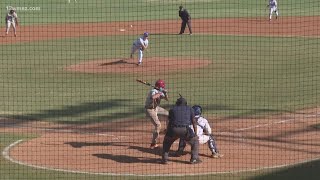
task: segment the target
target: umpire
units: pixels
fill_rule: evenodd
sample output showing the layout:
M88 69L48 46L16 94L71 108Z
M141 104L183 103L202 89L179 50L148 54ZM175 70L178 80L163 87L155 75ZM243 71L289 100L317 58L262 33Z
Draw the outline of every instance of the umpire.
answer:
M182 22L180 32L179 34L183 34L185 30L186 26L187 25L188 25L189 31L189 35L192 35L191 21L191 17L188 11L183 6L179 6L179 17L181 18Z
M198 138L194 132L197 132L197 126L193 109L187 105L187 101L181 96L180 97L176 102L176 105L172 108L170 109L169 114L169 121L167 129L167 132L164 138L163 145L162 160L162 164L167 164L169 153L170 147L172 146L173 142L179 138L185 139L191 146L191 158L190 163L193 164L200 163L201 161L199 158L199 143ZM191 123L192 124L195 131L193 131L190 127Z

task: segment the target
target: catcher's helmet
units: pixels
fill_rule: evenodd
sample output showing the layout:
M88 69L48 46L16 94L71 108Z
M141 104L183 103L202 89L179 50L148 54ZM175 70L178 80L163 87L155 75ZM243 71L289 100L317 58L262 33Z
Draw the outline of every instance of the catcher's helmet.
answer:
M195 105L191 108L194 110L195 116L200 116L202 113L202 107L199 105Z
M165 84L164 80L162 80L160 79L156 81L155 86L155 87L160 88L165 88Z
M149 35L149 33L148 32L144 32L143 36L146 37L150 36Z
M11 14L13 14L15 12L12 8L9 12Z

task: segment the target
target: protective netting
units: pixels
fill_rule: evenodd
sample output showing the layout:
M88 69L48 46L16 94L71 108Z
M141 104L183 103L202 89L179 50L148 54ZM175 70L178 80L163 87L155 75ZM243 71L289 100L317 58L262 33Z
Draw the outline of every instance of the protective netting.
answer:
M268 1L232 0L79 0L1 0L0 5L1 18L0 57L0 145L2 153L0 160L0 179L315 179L319 178L320 130L320 97L320 47L320 2L315 0ZM195 122L199 126L191 126L194 115ZM192 127L198 127L194 134Z

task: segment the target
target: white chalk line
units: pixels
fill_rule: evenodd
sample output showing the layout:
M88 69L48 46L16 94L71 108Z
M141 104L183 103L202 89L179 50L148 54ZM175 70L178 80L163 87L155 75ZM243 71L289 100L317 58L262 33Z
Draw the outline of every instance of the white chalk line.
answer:
M235 173L250 172L263 170L270 169L274 169L292 166L302 164L309 162L320 160L320 158L306 160L295 163L284 164L275 166L256 168L243 170L239 170L222 172L199 173L193 174L157 174L149 175L133 174L129 174L123 173L125 174L109 173L105 173L89 172L83 171L69 170L56 168L52 168L48 167L29 164L16 160L10 157L9 153L11 148L12 148L22 142L23 142L23 138L11 144L4 149L2 153L4 157L4 158L13 163L29 167L46 170L56 171L70 173L75 173L91 175L98 175L119 176L130 176L149 177L153 176L157 177L162 176L194 176L205 175L226 174Z
M89 172L83 171L69 170L56 168L52 168L43 166L34 165L22 162L14 159L10 157L9 152L11 148L12 148L23 141L22 139L11 144L4 149L2 155L3 153L4 158L14 163L21 165L40 169L56 171L71 173L75 173L93 175L98 175L121 176L141 176L145 177L158 176L186 176L186 174L157 174L149 175L133 174L123 173L125 174L111 173L103 173ZM238 173L247 172L258 171L268 169L274 169L292 166L302 164L309 162L320 160L320 158L315 158L317 159L310 159L302 161L295 163L284 164L275 166L263 167L243 170L239 170L222 172L199 173L193 174L188 174L187 176L209 175L220 174ZM233 132L236 132L248 130L257 128L264 127L276 124L285 123L290 121L294 121L296 119L287 119L289 120L284 120L258 125L253 126L244 128L237 129ZM61 130L45 128L41 128L41 129L49 131L65 132L72 133L80 133L73 130ZM105 136L118 137L116 136L111 134L97 133L84 133L87 134L91 134L96 135ZM220 132L220 134L234 134L236 133L230 132ZM239 134L238 134L240 138L243 135ZM122 136L125 137L129 137L127 136Z
M267 123L253 126L249 127L236 129L235 132L249 130L263 127L272 126L270 125L285 123L290 121L294 121L296 119L290 119L286 120L283 120L270 123Z

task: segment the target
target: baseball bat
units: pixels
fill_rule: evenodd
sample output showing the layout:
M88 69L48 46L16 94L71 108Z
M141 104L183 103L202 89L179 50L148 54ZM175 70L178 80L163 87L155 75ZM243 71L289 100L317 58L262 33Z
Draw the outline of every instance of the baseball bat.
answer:
M156 87L148 82L138 79L136 81L151 87L156 89L159 90L160 90L164 93L168 93L168 91L167 90L162 88L163 89L161 89L157 87Z
M151 87L156 89L159 90L161 90L157 87L156 87L148 82L144 81L140 79L137 79L136 81ZM167 93L167 90L163 89L162 88L162 92Z

